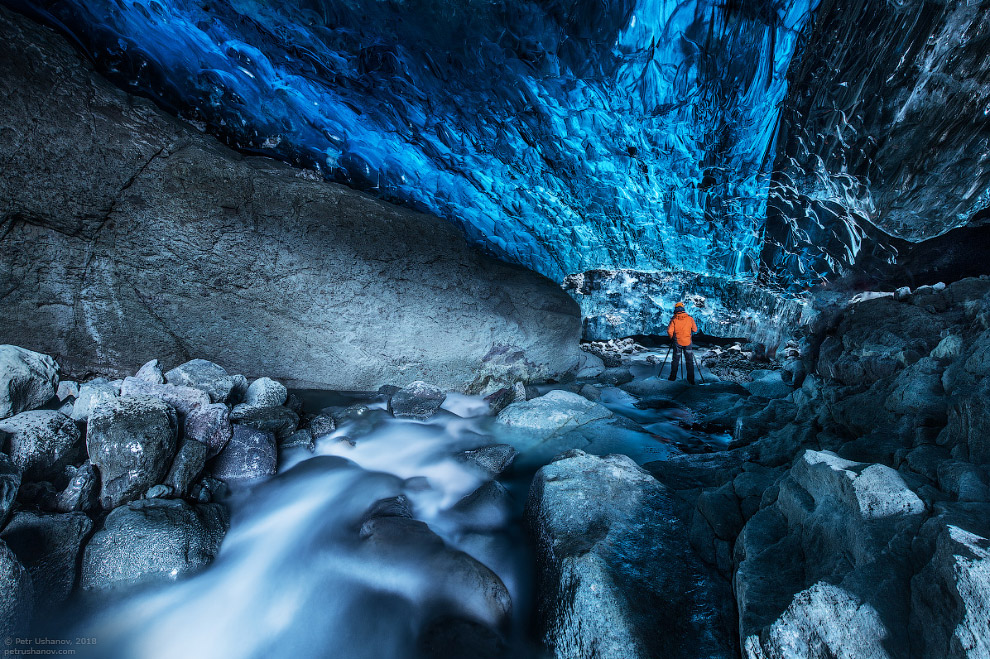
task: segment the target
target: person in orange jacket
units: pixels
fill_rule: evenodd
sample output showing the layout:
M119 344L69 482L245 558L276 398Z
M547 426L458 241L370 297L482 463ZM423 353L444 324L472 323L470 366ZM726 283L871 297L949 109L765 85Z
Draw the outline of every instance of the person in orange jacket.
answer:
M699 332L695 321L685 310L683 302L676 302L674 315L668 326L668 335L673 341L673 357L669 380L673 381L676 379L680 361L682 355L685 360L687 379L690 384L695 384L695 376L692 335Z

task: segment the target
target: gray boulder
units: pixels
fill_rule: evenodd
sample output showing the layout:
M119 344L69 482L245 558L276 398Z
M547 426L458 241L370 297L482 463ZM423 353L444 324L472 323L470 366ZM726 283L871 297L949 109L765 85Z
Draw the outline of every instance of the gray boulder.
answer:
M268 377L263 377L257 379L249 385L246 391L244 399L244 404L249 406L260 407L266 407L281 406L286 402L287 394L287 390L285 386L278 382Z
M577 394L561 390L554 390L544 395L527 401L514 403L498 414L497 422L508 427L522 430L546 438L568 431L596 420L612 418L614 414L602 405L592 402Z
M537 595L543 639L554 657L632 659L638 657L729 657L734 655L728 613L721 604L729 594L693 557L686 541L686 530L673 512L674 505L667 489L625 456L612 455L601 458L573 450L540 469L531 486L526 514L536 545L539 570Z
M181 385L163 384L155 384L134 378L129 377L124 379L119 392L124 396L157 398L176 410L179 421L184 422L194 410L210 405L210 395L201 389Z
M207 459L211 458L217 455L226 445L233 433L230 416L230 410L226 405L218 403L199 406L190 411L186 417L184 425L185 437L203 443L207 448Z
M388 409L395 416L399 418L426 419L434 415L446 399L446 393L437 387L421 381L416 381L393 394L388 402Z
M309 429L314 440L330 434L336 430L336 422L332 416L328 414L320 414L312 419L309 423Z
M51 357L13 345L0 345L0 419L42 406L55 395L58 383L58 366ZM12 317L11 322L16 322Z
M78 512L62 514L39 514L31 512L18 512L1 532L0 537L29 571L34 589L36 614L52 614L56 606L66 601L73 591L78 573L77 567L83 544L92 530L94 524L84 513Z
M70 398L74 400L79 396L79 387L78 383L70 380L61 380L58 385L56 396L61 402L64 402Z
M277 446L275 437L271 432L258 430L247 426L234 424L232 437L213 464L213 473L216 478L228 483L256 479L274 475L277 467Z
M77 421L87 421L92 410L101 403L120 395L120 388L115 386L105 378L96 378L80 386L79 393L73 405L72 418Z
M4 453L0 452L0 528L3 527L12 508L21 482L21 476L20 471L9 457Z
M191 439L185 439L176 454L169 472L165 480L164 485L168 486L175 495L181 497L187 494L191 485L203 470L207 457L207 445Z
M142 583L175 581L208 565L217 554L229 523L225 508L218 504L191 505L180 499L148 499L131 502L112 511L107 517L102 528L95 534L86 546L81 565L80 587L87 590L102 591Z
M25 479L36 480L51 480L59 476L80 447L81 433L71 418L53 410L32 410L24 412L0 422L0 431L8 433L8 452L12 461L21 472Z
M908 646L909 555L911 539L924 518L925 504L906 484L899 473L883 465L851 462L826 451L805 451L775 490L775 499L764 497L765 506L747 522L735 544L736 571L734 580L739 616L740 641L747 657L827 656L886 657L888 652L906 654Z
M937 516L927 521L920 531L919 543L932 544L931 558L911 582L912 611L911 616L912 629L918 638L922 656L949 659L971 659L990 656L990 596L990 535L987 523L990 518L990 506L984 505L944 507Z
M7 638L26 635L31 623L34 600L34 591L29 572L21 563L5 542L0 541L0 636Z
M212 402L228 402L235 387L235 381L221 366L204 359L193 359L165 373L165 379L168 384L195 388L206 392Z
M167 404L155 398L126 396L104 402L94 409L89 420L86 442L91 462L98 468L101 478L101 505L109 509L139 497L151 486L161 482L166 475L176 449L177 423L174 410Z
M233 423L251 427L262 431L271 432L279 440L286 438L298 428L299 418L296 413L285 407L258 407L243 405L236 406L230 416Z
M0 250L18 257L0 261L0 281L9 282L0 315L0 340L28 344L63 358L68 372L96 367L120 369L115 375L131 374L152 354L165 363L180 363L193 354L222 364L231 372L268 375L294 387L373 390L384 381L402 385L425 378L447 390L467 390L482 367L493 373L524 373L527 382L558 378L577 364L581 326L579 307L554 281L489 257L469 245L456 227L442 219L386 203L348 188L303 176L297 169L267 158L246 157L161 112L151 102L126 95L102 77L61 35L5 8L0 11L0 94L5 100L5 126L33 126L1 142L0 224L8 228L0 239ZM514 345L512 362L496 358L495 352ZM161 245L182 245L163 263ZM52 267L58 263L86 263L85 268Z
M163 370L157 359L153 359L144 364L134 375L135 378L153 384L163 384L166 382Z
M67 512L80 511L89 512L99 508L99 498L100 486L99 475L91 462L87 461L82 465L75 469L66 488L56 496L55 509L60 512Z
M501 474L512 465L519 452L509 444L494 444L464 451L457 455L458 459L476 466L486 474L493 478Z
M750 382L744 383L743 386L753 395L769 399L782 398L787 396L794 391L793 387L783 381L782 371L754 371L750 374L754 379Z

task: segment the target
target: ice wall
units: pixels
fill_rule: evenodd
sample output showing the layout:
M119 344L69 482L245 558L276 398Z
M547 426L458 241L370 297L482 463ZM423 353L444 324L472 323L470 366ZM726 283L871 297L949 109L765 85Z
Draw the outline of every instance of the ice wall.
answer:
M556 278L597 267L687 270L735 277L753 275L760 255L779 106L786 94L786 72L818 0L284 0L0 0L69 32L102 71L130 91L149 96L241 149L267 153L380 196L439 214L460 226L468 237L497 254Z

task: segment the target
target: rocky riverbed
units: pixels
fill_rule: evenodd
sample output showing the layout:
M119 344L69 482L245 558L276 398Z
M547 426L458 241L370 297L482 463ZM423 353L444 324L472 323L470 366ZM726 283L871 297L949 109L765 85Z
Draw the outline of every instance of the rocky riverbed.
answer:
M669 383L662 351L620 342L598 345L568 382L504 386L484 396L445 391L424 382L370 392L291 392L272 378L249 380L202 359L165 368L154 360L123 380L64 381L53 358L13 346L0 347L2 577L4 634L96 634L101 644L95 656L128 656L151 643L193 655L204 647L234 648L233 656L258 656L276 648L334 647L343 656L477 656L666 657L977 657L986 655L990 501L985 400L990 319L990 279L969 279L955 284L864 298L823 315L793 343L785 364L766 363L755 349L731 356L762 366L740 382L721 380L705 366L706 384ZM176 623L190 632L179 640L169 634ZM702 349L702 364L725 356Z

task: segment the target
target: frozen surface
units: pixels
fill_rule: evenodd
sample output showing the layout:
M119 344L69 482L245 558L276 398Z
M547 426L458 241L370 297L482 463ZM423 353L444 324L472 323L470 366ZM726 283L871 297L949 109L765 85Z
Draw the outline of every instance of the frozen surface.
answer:
M460 225L469 238L503 257L555 277L596 267L659 267L734 275L753 273L759 256L778 108L786 93L785 77L800 34L819 0L743 1L681 0L435 2L431 0L288 0L279 4L257 0L58 0L50 1L0 0L38 15L73 35L101 70L128 90L148 95L242 149L271 154L359 188L439 214Z

